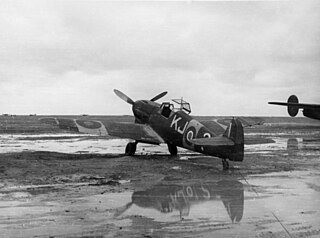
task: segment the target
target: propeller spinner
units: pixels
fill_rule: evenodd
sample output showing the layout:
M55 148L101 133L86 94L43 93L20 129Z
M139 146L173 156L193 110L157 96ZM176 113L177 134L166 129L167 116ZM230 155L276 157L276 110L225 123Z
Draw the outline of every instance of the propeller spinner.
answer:
M146 100L140 100L134 101L126 95L120 91L115 89L114 90L115 94L121 98L123 100L132 105L132 110L135 117L135 121L138 123L148 123L149 118L153 111L154 111L155 107L159 107L158 103L153 102L161 98L165 95L167 94L167 92L163 92L152 98L150 101Z

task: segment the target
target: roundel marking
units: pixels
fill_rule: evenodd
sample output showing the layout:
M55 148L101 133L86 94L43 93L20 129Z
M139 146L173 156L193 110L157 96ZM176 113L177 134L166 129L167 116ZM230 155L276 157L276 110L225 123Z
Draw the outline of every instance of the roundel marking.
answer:
M188 130L186 137L187 141L191 141L193 139L194 135L193 131L191 129L189 132Z
M77 120L76 119L76 123L81 126L85 128L92 129L98 129L102 126L101 125L99 122L95 121L78 120Z
M204 133L204 137L211 138L211 134L207 132L208 133Z
M190 141L195 138L196 133L196 129L192 126L190 127L186 130L186 131L184 135L184 140L187 146L191 147L192 145L192 143Z
M201 127L196 137L199 138L211 138L212 136L210 132L205 127Z

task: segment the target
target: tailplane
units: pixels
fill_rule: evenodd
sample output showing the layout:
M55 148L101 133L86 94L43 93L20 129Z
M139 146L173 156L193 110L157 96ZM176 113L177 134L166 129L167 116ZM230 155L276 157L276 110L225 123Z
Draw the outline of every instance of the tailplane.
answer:
M242 123L239 119L232 119L230 124L227 128L223 135L213 137L209 138L197 138L191 140L195 147L195 151L209 155L218 157L223 159L224 163L228 159L232 161L243 161L244 153L244 135Z

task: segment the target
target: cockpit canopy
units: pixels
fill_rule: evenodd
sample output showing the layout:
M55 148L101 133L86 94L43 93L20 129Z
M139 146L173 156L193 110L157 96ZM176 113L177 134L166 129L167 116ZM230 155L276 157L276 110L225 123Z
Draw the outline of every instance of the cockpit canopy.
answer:
M172 111L178 111L176 110L184 111L189 114L190 112L191 114L191 108L189 103L185 101L181 98L182 99L172 99L172 101L176 104L178 104L178 107L175 107L174 104L170 103L171 102L166 102L162 103L161 107L161 113L164 117L169 118L170 115Z
M172 99L172 101L179 105L179 110L183 110L187 112L189 115L191 112L191 107L189 103L185 101L181 98L182 99Z

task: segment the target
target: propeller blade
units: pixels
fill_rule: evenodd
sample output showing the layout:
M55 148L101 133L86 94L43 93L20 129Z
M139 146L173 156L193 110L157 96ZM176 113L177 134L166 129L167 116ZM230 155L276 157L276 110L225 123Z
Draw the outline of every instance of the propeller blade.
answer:
M161 98L167 94L166 90L165 92L163 92L159 94L153 98L152 97L151 101L155 101Z
M134 104L134 101L126 95L120 91L116 89L114 89L114 93L123 100L132 105Z

